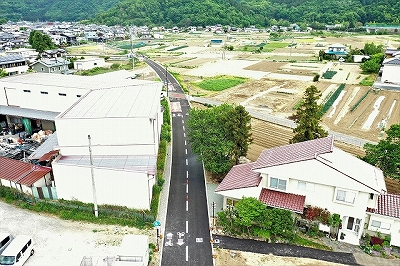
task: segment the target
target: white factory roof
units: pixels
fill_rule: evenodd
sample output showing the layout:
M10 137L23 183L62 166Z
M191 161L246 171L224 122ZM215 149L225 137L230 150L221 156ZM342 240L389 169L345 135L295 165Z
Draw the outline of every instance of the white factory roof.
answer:
M137 117L156 118L160 109L160 96L162 87L162 83L158 82L144 84L124 86L106 89L98 89L89 91L86 95L82 96L78 101L64 112L59 115L56 119L75 118L114 118Z
M0 83L5 83L10 82L16 84L36 85L54 87L65 88L86 89L109 88L137 84L143 84L152 82L138 79L132 79L133 73L125 70L120 71L110 72L98 75L91 76L68 75L52 73L29 73L21 75L17 75L1 78Z

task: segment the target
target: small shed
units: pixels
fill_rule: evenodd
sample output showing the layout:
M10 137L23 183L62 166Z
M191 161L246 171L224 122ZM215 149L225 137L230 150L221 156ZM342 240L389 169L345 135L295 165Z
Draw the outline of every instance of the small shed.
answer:
M92 69L96 67L103 67L107 64L106 63L104 58L89 58L85 59L82 59L74 61L74 69L77 70L87 70Z

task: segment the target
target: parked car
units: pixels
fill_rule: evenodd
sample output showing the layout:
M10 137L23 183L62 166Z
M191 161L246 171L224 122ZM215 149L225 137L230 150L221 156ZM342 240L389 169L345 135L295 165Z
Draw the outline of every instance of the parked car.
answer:
M28 258L34 254L34 244L31 236L25 235L20 235L15 237L12 241L6 248L0 256L0 265L7 265L22 266L28 259Z
M14 238L11 234L7 233L0 233L0 253L1 255L3 251L4 251Z

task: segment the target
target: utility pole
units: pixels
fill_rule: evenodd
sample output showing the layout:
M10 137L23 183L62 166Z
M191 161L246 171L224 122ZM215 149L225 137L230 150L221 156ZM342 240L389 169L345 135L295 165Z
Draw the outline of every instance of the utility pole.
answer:
M94 207L95 217L98 217L98 209L97 202L96 191L95 184L94 173L93 162L91 146L91 137L92 136L88 135L89 147L90 163L91 171L92 187L93 195Z
M131 52L130 52L132 59L132 70L134 70L134 62L133 47L133 42L132 29L133 28L129 27L130 35L130 40Z
M168 65L166 65L165 68L165 77L166 89L167 99L168 97L168 70L167 72Z

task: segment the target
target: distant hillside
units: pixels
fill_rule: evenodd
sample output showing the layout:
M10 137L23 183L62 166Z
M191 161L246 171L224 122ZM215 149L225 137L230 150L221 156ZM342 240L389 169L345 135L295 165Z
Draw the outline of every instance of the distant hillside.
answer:
M117 24L126 25L163 25L168 26L209 25L222 24L242 27L251 25L262 26L268 26L274 24L286 24L293 23L314 24L314 28L322 27L326 24L343 24L345 28L352 28L358 25L370 22L393 23L399 24L400 1L396 0L273 0L207 0L203 1L193 0L126 0L113 8L97 16L94 21L111 25Z
M110 25L163 25L168 27L177 26L187 26L191 25L202 26L219 24L243 27L253 25L264 27L274 24L283 25L294 23L322 28L326 24L341 24L346 28L352 28L358 25L370 22L393 24L400 24L399 14L400 10L400 1L396 0L254 0L206 0L202 1L194 0L1 0L0 5L0 17L12 20L47 21L76 21L90 19L94 22Z
M98 13L109 9L123 0L0 0L0 18L3 18L7 20L17 21L21 20L34 21L78 21L92 18Z

